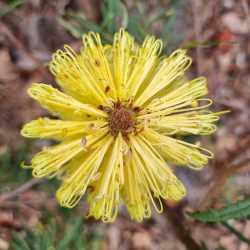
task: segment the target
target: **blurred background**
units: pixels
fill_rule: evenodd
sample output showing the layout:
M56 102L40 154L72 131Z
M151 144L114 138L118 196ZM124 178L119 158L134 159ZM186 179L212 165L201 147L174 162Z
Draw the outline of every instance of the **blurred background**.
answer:
M250 249L250 224L249 220L250 204L247 205L248 217L224 222L206 223L190 218L188 212L224 207L228 204L246 198L250 193L250 76L250 0L244 0L126 0L122 1L116 0L9 0L0 2L0 250L80 250L84 249L103 250L129 249L142 250L203 250L246 250ZM176 173L183 181L188 189L188 196L179 204L167 203L165 212L161 215L154 213L152 218L141 223L131 221L123 207L117 220L111 224L105 224L83 217L87 210L87 204L83 201L72 210L60 208L55 199L55 191L59 184L56 180L33 180L29 170L19 168L23 161L28 162L33 154L52 142L40 140L27 141L20 136L19 132L23 123L47 114L32 99L27 96L26 91L32 82L55 83L47 68L52 52L60 48L66 43L78 50L81 46L80 37L89 30L100 32L106 44L111 42L113 33L122 26L132 33L140 43L148 33L163 39L166 54L179 47L186 48L193 61L188 77L206 76L209 82L210 96L214 101L213 110L231 109L231 113L224 115L218 125L218 130L216 135L198 138L202 144L214 152L215 157L200 173L184 168L176 168Z

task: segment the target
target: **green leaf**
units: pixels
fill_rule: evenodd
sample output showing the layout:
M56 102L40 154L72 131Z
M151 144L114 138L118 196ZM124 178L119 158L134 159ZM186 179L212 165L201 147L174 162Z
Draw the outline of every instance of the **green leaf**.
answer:
M129 33L130 31L132 35L133 34L136 38L136 40L141 42L146 37L147 33L139 22L136 17L131 17L129 22L128 27Z
M13 233L12 236L11 242L10 249L17 250L30 250L29 246L28 245L25 241L26 240L21 239L18 235L17 233Z
M153 24L159 20L164 19L166 19L174 15L175 15L175 11L171 9L167 11L163 10L164 9L159 9L159 11L158 11L153 15L148 18L148 20L145 20L145 27L150 28L151 28Z
M85 250L86 248L86 243L81 237L77 237L77 238L74 243L75 249L78 250Z
M120 27L127 27L129 18L127 9L125 5L119 0L105 0L102 6L102 22L101 24L102 30L112 34L117 31Z
M245 218L250 215L250 198L247 198L234 204L230 204L226 207L219 209L209 209L208 211L202 212L187 213L189 216L196 220L198 220L204 222L223 222L232 219L238 219Z
M45 224L40 224L40 226L36 228L32 229L24 226L24 232L18 233L13 233L11 242L10 246L11 246L10 250L75 250L80 250L91 249L96 250L100 249L100 245L102 238L97 235L95 231L89 230L89 228L83 228L84 223L82 217L70 217L64 216L64 224L58 224L56 220L45 214L44 220L45 218L49 218L44 221Z
M66 13L66 15L67 17L72 18L76 21L74 22L79 22L79 27L84 30L88 31L101 32L101 31L100 27L91 21L87 20L84 14L80 12L76 12L70 11Z
M82 220L79 218L73 218L70 223L70 227L67 231L67 232L64 236L64 237L60 242L58 246L58 250L70 249L69 248L70 244L79 237L80 233L81 235L81 231L80 229L82 224Z
M72 34L72 36L76 37L74 38L79 38L83 35L83 31L79 28L74 26L74 25L67 21L61 18L58 19L58 20L61 25Z
M53 248L54 242L55 237L56 227L55 221L51 221L51 222L46 230L41 234L40 235L40 248L41 250L45 249L49 249Z
M27 159L28 153L29 149L30 150L31 145L30 141L28 144L25 140L24 143L20 145L19 149L13 150L8 147L1 153L0 154L0 193L4 193L7 192L23 183L29 179L30 179L31 175L30 171L26 170L20 171L20 163Z
M8 14L13 11L17 8L21 6L24 2L23 0L17 0L9 2L9 6L8 4L7 6L2 8L1 10L0 8L0 18Z

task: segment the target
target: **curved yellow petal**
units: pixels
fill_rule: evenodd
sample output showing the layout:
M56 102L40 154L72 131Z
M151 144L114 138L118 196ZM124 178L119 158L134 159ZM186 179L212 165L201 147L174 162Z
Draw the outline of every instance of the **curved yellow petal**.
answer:
M119 193L120 189L119 172L120 163L119 159L119 155L122 154L122 140L121 135L118 135L110 149L107 154L100 169L100 175L99 180L95 183L93 187L93 191L89 194L88 199L90 205L89 216L93 216L97 219L101 219L105 222L111 222L117 217L120 201L120 197Z
M171 162L181 165L186 165L191 168L196 169L200 169L204 167L208 163L208 159L213 157L213 154L208 150L196 145L172 138L168 136L165 136L151 129L147 129L141 133L148 139L165 159Z
M93 150L89 152L89 151L82 155L76 159L69 163L63 175L63 182L61 186L57 192L57 198L60 204L65 207L71 208L75 206L83 195L90 184L94 181L96 176L98 176L100 166L103 164L103 159L113 139L111 136L107 136L102 139L102 143L97 147Z
M120 29L120 31L115 34L114 37L113 45L111 54L112 58L112 62L113 70L114 80L118 94L119 99L126 98L126 96L128 96L127 90L126 85L127 87L128 80L133 69L133 63L135 59L134 55L136 47L134 42L134 38L127 33L124 29Z
M191 112L182 113L170 115L163 117L152 119L150 118L149 127L161 133L166 135L183 134L207 135L211 134L215 132L217 128L214 123L219 120L221 112L212 113L212 112L195 111Z
M95 77L89 71L86 63L84 59L81 55L77 53L69 46L65 45L63 50L58 50L53 54L52 59L49 65L50 70L55 76L58 83L66 93L70 95L80 101L86 102L97 105L108 103L108 99L104 92L104 89L100 86L100 81L96 81Z
M96 144L100 139L104 137L107 132L103 131L104 132L99 132L93 135L90 135L82 138L76 139L69 141L63 142L55 146L49 147L50 148L45 148L40 152L33 157L30 168L33 169L32 173L34 177L51 177L55 175L60 174L62 167L81 152L88 150Z
M133 146L137 152L141 157L144 163L145 169L153 176L154 174L155 182L155 188L158 184L158 188L152 189L156 197L160 197L167 199L180 200L186 194L185 188L181 182L177 178L173 173L171 169L167 166L164 160L158 152L158 151L153 148L152 142L141 135L139 135L136 137L131 136L130 138L133 144Z
M121 194L124 202L129 213L132 219L136 220L140 222L141 221L145 218L149 218L151 216L150 197L149 199L148 189L145 189L145 188L143 180L144 176L141 176L139 170L134 161L134 159L132 162L132 156L130 155L125 163L126 164L124 168L124 186L121 190ZM147 185L146 188L148 188Z
M181 49L174 51L169 57L168 57L162 60L148 85L147 86L138 97L135 101L135 105L138 106L142 106L151 98L160 91L165 88L174 81L179 78L183 76L188 67L191 65L192 61L190 57L186 56L186 51Z
M80 58L83 62L89 74L93 79L103 90L105 95L111 98L116 101L117 99L117 89L115 84L113 75L111 71L110 65L105 53L105 46L102 45L101 39L99 33L89 32L88 34L84 35L82 39L83 41L84 47L81 51Z
M137 48L137 50L134 56L134 60L131 66L133 69L131 72L126 84L129 95L127 98L134 99L141 88L145 88L150 81L153 76L156 69L160 61L159 56L162 50L163 44L162 46L162 41L158 39L156 39L152 36L147 36L149 37L146 37L141 47Z
M41 106L45 108L49 111L55 116L59 116L64 119L75 120L84 120L90 118L91 116L96 117L107 117L106 113L96 108L92 105L82 103L69 96L50 86L45 84L34 83L29 89L28 92L30 96L39 102Z
M30 122L24 125L20 133L25 137L32 138L47 138L59 140L64 140L69 139L73 137L79 137L96 132L108 125L107 122L102 120L84 121L65 121L46 118L40 118Z

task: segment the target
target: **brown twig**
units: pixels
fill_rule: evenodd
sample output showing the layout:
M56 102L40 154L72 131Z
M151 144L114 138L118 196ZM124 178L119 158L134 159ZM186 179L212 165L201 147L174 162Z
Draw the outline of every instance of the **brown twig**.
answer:
M238 163L236 164L232 164L225 169L225 168L218 170L217 175L216 173L216 178L212 186L209 190L205 196L205 199L202 201L200 206L199 207L200 210L206 210L216 199L222 191L228 179L242 169L245 168L250 161L250 158L245 158Z
M250 137L246 135L247 137L244 138L244 134L240 139L239 137L239 142L236 149L228 155L227 159L225 160L220 160L215 162L215 169L224 169L229 168L232 163L234 162L237 157L244 156L245 153L247 149L250 149Z
M17 196L26 191L35 185L36 185L43 182L44 181L46 180L44 179L32 179L28 181L20 186L16 189L9 192L5 193L1 195L0 196L0 201L8 200L13 198Z
M192 13L193 17L193 21L195 40L201 42L202 41L201 34L202 26L202 22L200 16L199 3L200 2L196 0L192 0L191 3ZM201 65L202 65L203 57L202 52L200 46L196 46L196 57L197 71L198 75L200 75L202 74L202 70Z
M249 33L250 31L250 12L248 4L249 3L245 0L241 0L241 4L246 17L249 29Z
M174 208L169 207L164 203L165 208L167 211L165 214L169 222L171 223L172 227L173 228L176 235L179 239L186 247L186 249L195 250L201 250L202 248L191 236L191 234L184 224L185 219L182 211L182 207L180 206L178 206Z
M22 51L22 53L26 56L33 62L37 69L38 69L42 72L46 72L46 70L44 67L43 63L38 59L31 53L26 48L22 42L14 35L12 31L4 22L0 23L0 33L5 35L7 38L10 44L14 46L17 50Z

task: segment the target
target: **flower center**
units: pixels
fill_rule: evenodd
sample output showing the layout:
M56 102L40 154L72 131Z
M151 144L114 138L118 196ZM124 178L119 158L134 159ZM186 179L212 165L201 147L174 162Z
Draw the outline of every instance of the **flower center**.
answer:
M117 103L112 111L110 111L109 119L109 123L111 134L115 136L116 136L120 131L122 135L126 136L126 135L134 130L135 121L134 118L134 111L131 109L127 108L121 104L119 103Z

